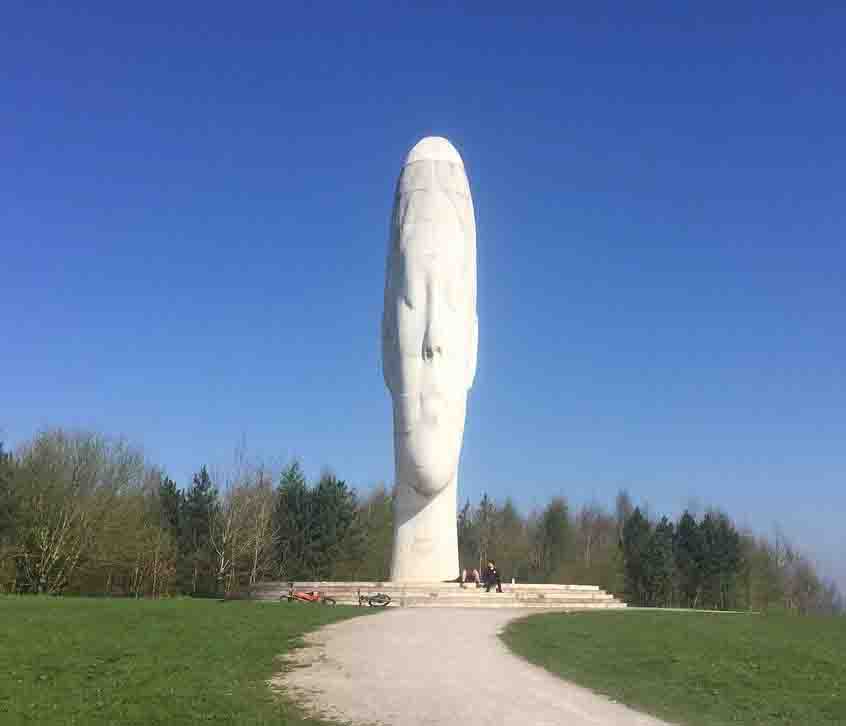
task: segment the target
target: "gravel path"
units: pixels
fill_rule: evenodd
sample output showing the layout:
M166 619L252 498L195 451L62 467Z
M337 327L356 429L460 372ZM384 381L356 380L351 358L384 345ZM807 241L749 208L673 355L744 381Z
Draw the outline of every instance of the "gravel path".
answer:
M318 715L356 724L383 724L387 726L472 726L510 724L525 726L667 726L663 723L562 680L511 654L496 635L509 620L527 614L520 610L397 608L374 616L349 620L323 628L307 637L310 647L295 652L293 664L301 666L279 675L272 684L283 686L301 703Z

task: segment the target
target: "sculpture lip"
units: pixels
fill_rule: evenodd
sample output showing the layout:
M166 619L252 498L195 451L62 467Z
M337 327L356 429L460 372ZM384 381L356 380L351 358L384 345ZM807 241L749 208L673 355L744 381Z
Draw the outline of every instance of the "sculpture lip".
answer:
M446 138L438 136L429 136L422 139L412 148L405 159L404 166L420 161L444 161L463 166L463 162L461 156L452 144Z

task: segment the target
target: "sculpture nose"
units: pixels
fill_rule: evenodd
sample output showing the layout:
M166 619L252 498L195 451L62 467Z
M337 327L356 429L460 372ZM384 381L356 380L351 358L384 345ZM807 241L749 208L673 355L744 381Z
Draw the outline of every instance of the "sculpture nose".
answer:
M423 356L427 361L431 361L443 354L443 348L440 344L439 339L438 339L431 335L427 335L423 347Z
M442 348L439 346L425 345L423 351L423 355L425 359L430 361L434 359L436 355L439 356L442 354Z
M437 304L430 304L427 324L423 342L423 347L422 351L424 360L431 362L439 358L443 355L444 347L440 317Z

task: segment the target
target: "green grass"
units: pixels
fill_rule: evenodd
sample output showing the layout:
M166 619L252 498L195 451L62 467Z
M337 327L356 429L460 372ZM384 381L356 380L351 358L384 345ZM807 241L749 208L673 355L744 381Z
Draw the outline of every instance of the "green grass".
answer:
M502 637L515 652L559 675L636 708L668 720L693 726L753 724L810 726L846 723L846 618L810 618L638 611L634 612L537 615L512 623Z
M304 631L363 612L355 608L184 599L155 601L0 596L0 722L3 726L69 724L92 726L111 724L165 725L190 724L237 724L241 726L319 723L304 717L290 702L272 694L265 681L281 668L277 656L297 646Z

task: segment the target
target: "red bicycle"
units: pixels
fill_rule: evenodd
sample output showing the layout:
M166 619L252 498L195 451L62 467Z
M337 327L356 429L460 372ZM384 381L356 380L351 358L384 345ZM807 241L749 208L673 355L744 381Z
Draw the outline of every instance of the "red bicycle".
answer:
M319 591L295 591L292 585L287 595L283 595L279 600L286 600L289 602L296 602L317 603L332 606L337 604L335 599Z

